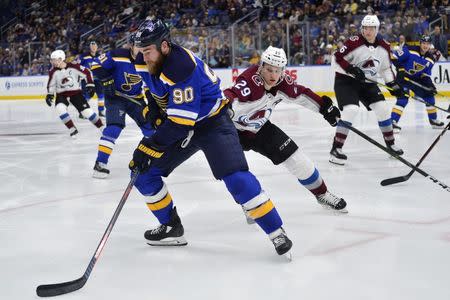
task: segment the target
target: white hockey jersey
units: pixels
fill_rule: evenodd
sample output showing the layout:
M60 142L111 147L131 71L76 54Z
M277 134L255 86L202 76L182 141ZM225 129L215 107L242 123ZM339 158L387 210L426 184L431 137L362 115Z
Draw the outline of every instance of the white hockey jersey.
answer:
M332 58L332 66L337 73L343 74L348 76L352 76L345 71L351 64L361 69L365 74L366 78L376 80L380 75L386 83L393 81L395 77L391 67L390 44L381 38L377 38L374 43L369 43L360 33L359 35L350 37L338 51L336 51Z
M269 91L265 91L263 80L257 71L259 66L253 65L246 70L236 79L236 83L231 87L224 91L225 96L230 100L232 111L232 119L237 129L243 131L248 131L256 134L264 124L269 120L273 110L278 103L285 101L298 104L306 107L318 113L323 103L322 98L309 89L294 82L290 76L286 74L281 82Z
M47 86L48 93L51 94L56 93L57 95L68 96L72 96L81 92L81 80L86 80L87 86L93 86L94 84L92 74L90 70L78 64L67 63L65 68L52 68L49 73L49 78Z

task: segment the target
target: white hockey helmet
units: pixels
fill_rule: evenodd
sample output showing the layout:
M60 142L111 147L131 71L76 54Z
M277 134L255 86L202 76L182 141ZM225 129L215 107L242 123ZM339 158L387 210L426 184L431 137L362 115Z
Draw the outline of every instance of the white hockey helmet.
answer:
M265 63L273 66L278 67L284 68L287 64L287 60L285 52L282 48L278 48L271 46L270 46L262 53L261 58L261 63Z
M377 16L375 15L367 15L362 19L361 24L361 29L362 31L362 27L376 27L376 32L378 33L380 22Z
M50 59L54 60L61 59L63 61L65 61L66 57L65 52L62 50L56 50L52 52L50 56Z

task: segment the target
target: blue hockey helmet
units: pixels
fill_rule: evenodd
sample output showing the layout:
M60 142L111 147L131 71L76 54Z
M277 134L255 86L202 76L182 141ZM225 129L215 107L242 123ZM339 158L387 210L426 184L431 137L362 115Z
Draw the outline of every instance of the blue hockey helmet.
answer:
M424 42L431 43L431 36L427 35L423 35L420 37L420 41L421 43Z
M145 21L141 24L136 32L135 39L135 46L140 47L144 47L155 44L159 50L162 42L166 41L170 43L170 32L168 28L162 20L158 19L154 21Z

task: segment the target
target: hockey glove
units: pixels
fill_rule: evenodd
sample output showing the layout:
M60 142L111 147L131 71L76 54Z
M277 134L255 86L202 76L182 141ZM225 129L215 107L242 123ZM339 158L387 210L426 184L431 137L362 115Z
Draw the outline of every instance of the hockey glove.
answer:
M114 79L111 77L110 77L103 79L101 82L103 89L105 95L110 96L114 96L115 92Z
M394 81L390 82L385 84L389 87L389 91L391 95L396 97L399 98L405 97L405 93L403 89L399 84Z
M51 107L53 103L54 97L54 95L52 94L47 94L46 98L45 99L46 102L49 107Z
M162 111L156 102L156 100L148 93L150 92L146 92L146 96L148 103L148 105L143 109L142 113L145 120L150 123L151 127L155 129L163 123L167 118L167 117L166 113Z
M404 69L402 68L398 70L397 69L397 73L395 81L398 83L400 83L406 80L405 79L405 78L407 74L406 73Z
M141 141L138 146L135 150L133 154L133 158L129 164L129 169L134 172L139 171L137 172L144 173L149 170L152 161L160 158L164 153L163 151L159 150L159 148L152 142L151 138L144 137Z
M341 117L340 111L337 107L333 105L333 101L327 96L322 96L323 102L324 102L322 106L319 111L323 116L326 121L329 122L330 125L334 127L337 125L337 118Z
M364 82L366 78L364 72L359 68L355 66L351 65L347 68L346 72L349 74L353 75L354 78L359 81Z
M96 92L95 89L95 85L87 85L86 88L87 95L89 98L90 99L94 96Z

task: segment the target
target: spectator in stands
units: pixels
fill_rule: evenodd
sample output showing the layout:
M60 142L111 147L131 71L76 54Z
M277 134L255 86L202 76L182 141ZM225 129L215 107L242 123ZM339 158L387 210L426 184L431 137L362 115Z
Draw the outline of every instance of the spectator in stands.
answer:
M434 28L432 35L431 33L432 43L435 48L439 50L443 56L447 59L448 55L448 41L446 37L441 33L441 28L439 25L435 25Z

